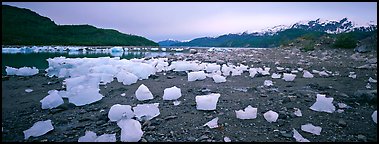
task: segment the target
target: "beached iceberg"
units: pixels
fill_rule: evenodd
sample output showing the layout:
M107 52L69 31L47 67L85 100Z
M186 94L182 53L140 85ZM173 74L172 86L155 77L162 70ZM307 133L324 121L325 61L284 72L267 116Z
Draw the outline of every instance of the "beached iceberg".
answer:
M293 128L293 138L295 138L296 142L311 142L309 140L305 138L301 135L300 134L297 130Z
M96 135L97 134L91 131L86 131L84 136L80 137L78 140L78 142L95 142L95 141L98 136Z
M47 96L41 100L40 101L42 105L41 108L44 109L50 109L55 108L64 103L64 102L61 96L59 95L57 90L54 90L50 92L48 96Z
M206 73L205 75L204 71L200 71L196 72L192 72L188 73L188 81L191 81L202 80L206 78Z
M217 75L213 75L212 77L215 83L219 83L226 82L226 77L219 75L215 74Z
M374 111L372 115L371 116L374 122L377 123L377 111Z
M295 115L299 117L303 116L302 115L302 113L300 109L298 108L293 108L295 109L294 114Z
M28 139L30 136L37 137L45 134L50 131L54 129L53 124L52 126L51 120L48 120L44 121L39 121L35 123L34 123L32 127L24 131L23 130L24 135L24 139Z
M318 73L320 77L321 76L325 76L328 77L330 75L324 71L322 71Z
M82 106L84 105L93 103L98 101L102 99L103 97L104 96L99 93L100 89L99 88L89 87L84 87L80 85L80 86L73 88L70 92L71 94L75 94L73 95L68 96L69 102L72 103L77 106Z
M117 121L123 118L128 119L130 119L134 117L134 112L132 111L132 107L129 105L124 105L117 104L113 105L110 109L108 115L108 119L109 117L110 121Z
M205 68L206 72L210 73L214 72L219 71L221 66L216 64L217 63L210 63L206 65L206 70Z
M224 142L231 142L231 139L228 137L224 137L223 141L224 139Z
M301 130L303 131L317 135L320 135L322 128L318 126L315 126L309 123L310 124L306 124L301 126Z
M276 79L280 79L281 78L281 74L273 73L271 77L271 78Z
M279 114L271 110L269 111L268 111L265 113L263 115L266 120L267 121L271 123L272 122L276 122L278 118Z
M236 115L237 118L240 119L255 119L257 116L257 108L253 108L253 107L249 105L243 110L241 110L235 111Z
M116 134L104 134L100 136L98 136L95 140L95 142L116 142Z
M182 102L180 101L173 101L173 105L176 106L180 104Z
M141 128L141 124L136 120L132 119L123 119L118 122L117 121L117 125L121 128L121 141L124 142L138 142L141 138L143 134L143 132Z
M121 72L117 73L116 77L118 82L122 82L125 85L130 85L136 83L138 81L138 77L132 73L125 71L119 71Z
M286 81L293 81L295 79L296 75L288 73L283 73L283 78L281 79L284 79Z
M313 78L314 77L313 74L312 75L309 71L305 70L303 72L303 77L306 78Z
M371 77L370 77L368 81L372 83L377 83L377 80L376 80Z
M153 104L137 104L137 106L133 108L134 113L138 120L142 120L142 119L146 120L150 120L154 118L155 117L157 117L160 113L158 106L159 106L159 103L155 103Z
M153 99L153 96L149 89L143 84L141 84L138 89L137 89L135 93L136 97L139 101L150 100L148 99Z
M349 72L348 78L349 77L354 79L358 76L354 73L356 72Z
M210 128L217 128L218 127L218 123L217 123L219 118L217 117L208 122L203 125L204 126L208 126Z
M163 100L175 100L181 97L182 96L181 91L181 89L176 87L177 86L174 86L170 88L166 88L164 91Z
M208 95L203 95L197 96L195 97L196 101L196 106L197 110L215 110L216 108L217 102L220 96L221 95L217 93L213 93Z
M225 76L229 76L230 74L233 69L233 68L228 66L225 64L223 64L221 70L223 75Z
M33 89L27 88L29 89L25 89L25 92L29 93L33 91Z
M242 70L234 69L233 68L231 72L233 73L230 75L235 76L240 75L244 72Z
M264 86L273 86L273 82L270 80L265 80L264 82Z
M31 67L23 67L19 68L19 69L7 66L6 67L5 72L6 70L7 75L11 75L24 76L30 76L38 74L39 70L35 67L29 68Z
M309 108L315 111L323 112L332 113L335 111L335 107L332 102L333 102L333 98L326 98L326 95L321 94L317 94L316 102Z

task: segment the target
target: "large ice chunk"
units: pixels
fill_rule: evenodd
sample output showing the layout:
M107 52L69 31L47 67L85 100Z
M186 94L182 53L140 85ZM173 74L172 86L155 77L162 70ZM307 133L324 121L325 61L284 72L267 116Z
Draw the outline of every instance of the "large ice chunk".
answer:
M136 97L139 101L150 100L148 99L153 99L153 96L149 89L143 84L141 84L138 89L137 89L135 93Z
M11 75L24 76L30 76L38 74L39 70L37 68L33 67L34 68L27 67L23 67L19 68L19 69L7 66L6 67L5 72L6 70L7 75Z
M313 74L312 75L309 71L305 70L303 72L303 77L306 78L313 78L314 77Z
M220 65L218 65L215 63L211 63L206 65L206 69L205 70L210 73L215 72L220 70Z
M217 75L213 75L212 77L215 83L219 83L226 82L226 77L219 75L215 74Z
M142 120L142 119L146 120L150 120L154 118L155 117L157 117L160 113L158 106L159 106L159 103L155 103L153 104L137 104L137 106L133 108L134 113L138 120Z
M143 134L143 132L141 128L141 124L136 120L132 119L123 119L118 122L117 121L117 125L121 128L121 141L124 142L138 142L141 138Z
M203 125L204 126L208 126L210 128L217 128L218 127L218 123L217 123L219 118L217 117L208 122Z
M281 78L281 74L273 73L271 77L274 79L280 79Z
M276 122L276 120L277 120L279 115L277 115L279 114L271 110L269 111L268 111L265 113L263 115L266 120L267 121L271 123L272 122Z
M205 75L204 71L200 71L196 72L192 72L188 73L188 81L191 81L202 80L206 78L206 73Z
M74 89L76 95L72 95L68 97L70 103L72 103L77 106L82 106L84 105L93 103L102 99L104 97L99 93L99 89L97 88L91 87L87 87L79 86Z
M50 109L55 108L64 103L64 102L61 96L59 95L57 90L53 90L50 94L41 100L40 101L42 105L42 109Z
M95 142L95 141L97 137L96 133L95 133L91 131L86 131L84 136L80 137L78 140L78 142Z
M377 123L377 111L374 111L372 115L371 116L374 122Z
M215 110L216 108L217 102L220 96L221 95L217 93L213 93L208 95L203 95L197 96L195 97L196 101L196 106L197 110Z
M239 119L255 119L257 116L257 108L253 108L253 107L249 105L243 110L234 111L236 112L236 117Z
M104 134L100 136L95 139L95 142L116 142L116 134Z
M335 107L332 102L333 102L333 98L326 98L326 95L321 94L317 94L316 102L309 108L315 111L323 112L332 113L335 111Z
M288 73L283 73L283 78L281 79L284 79L286 81L293 81L295 79L296 75Z
M138 78L137 76L132 73L125 71L117 73L116 77L118 82L122 82L125 85L130 85L137 82Z
M312 124L309 123L301 126L301 130L303 130L303 131L317 135L320 135L320 133L322 129L321 127L312 125Z
M132 107L129 105L124 105L117 104L113 105L110 109L108 114L108 118L112 121L117 121L123 118L130 119L134 117L134 112L132 111Z
M166 88L164 91L163 100L175 100L181 97L181 89L176 87L177 86L174 86L170 88Z
M293 129L293 138L295 138L296 142L311 142L309 140L305 138L301 135L300 134L296 129Z
M31 136L36 137L43 135L50 131L54 129L53 124L52 126L51 120L47 120L45 121L39 121L35 123L34 123L32 127L24 131L23 131L25 139L27 139Z

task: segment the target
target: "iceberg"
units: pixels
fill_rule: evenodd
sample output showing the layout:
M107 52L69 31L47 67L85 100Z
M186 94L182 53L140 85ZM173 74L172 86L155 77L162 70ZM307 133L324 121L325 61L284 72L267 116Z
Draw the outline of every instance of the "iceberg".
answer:
M82 106L84 105L93 103L98 101L102 99L104 97L99 93L99 89L98 88L88 87L79 86L75 88L72 90L75 95L72 95L68 97L70 103L72 103L77 106Z
M354 79L358 76L354 73L356 72L349 72L349 76L347 76Z
M130 119L134 117L134 112L132 111L132 107L129 105L124 105L117 104L113 105L110 109L108 115L108 119L109 117L110 121L118 121L122 119L123 118Z
M157 117L160 113L158 106L159 106L159 103L155 103L153 104L137 104L137 106L133 108L134 113L138 120L142 120L142 119L146 120L150 120L154 118L155 117Z
M181 89L176 87L177 86L174 86L170 88L166 88L164 91L163 100L175 100L181 97Z
M235 111L236 115L237 118L240 119L255 119L257 116L257 108L253 108L253 107L249 105L243 110L241 110Z
M196 101L196 106L197 110L215 110L216 108L217 102L220 96L221 95L217 93L213 93L208 95L203 95L197 96L195 97Z
M203 125L204 126L208 126L210 128L217 128L218 127L218 123L217 123L219 118L217 117L215 118Z
M37 68L33 67L34 68L27 67L23 67L19 68L19 69L7 66L6 67L5 72L6 70L7 75L11 75L24 76L30 76L38 74L39 70Z
M215 72L220 70L220 65L218 65L215 63L211 63L206 65L206 70L205 68L206 72L210 73Z
M188 73L188 81L189 81L204 80L206 77L206 73L205 75L204 71L199 71L197 72L192 72Z
M283 73L283 78L281 79L284 79L286 81L293 81L295 79L296 75L287 73Z
M50 131L54 129L53 124L52 126L51 120L48 120L44 121L39 121L35 123L34 123L32 127L24 131L23 131L25 139L25 140L29 138L30 136L37 137L45 134Z
M215 74L217 75L213 75L212 77L215 83L219 83L226 82L226 77L219 75Z
M143 132L141 128L141 124L137 121L133 119L123 119L118 122L117 121L117 125L121 128L121 141L124 142L138 142L141 138L143 134Z
M293 129L293 138L295 138L296 142L311 142L307 139L306 139L301 135L300 134L296 129Z
M116 142L116 134L104 134L100 136L95 139L95 142Z
M332 113L335 111L335 107L332 102L333 102L333 98L326 98L326 95L321 94L317 94L316 102L309 108L315 111L323 112Z
M224 137L224 142L231 142L231 139L228 137Z
M276 79L280 79L281 78L281 74L273 73L271 77L271 78Z
M139 101L150 100L148 99L153 99L153 96L149 89L143 84L141 84L138 89L137 89L135 93L136 97Z
M374 79L370 77L368 81L372 83L377 83L377 80Z
M301 126L301 130L303 130L303 131L317 135L320 135L322 128L318 126L315 126L309 123L310 124L303 125Z
M264 86L273 86L273 82L270 80L265 80L264 82Z
M371 116L374 122L377 123L377 111L375 110Z
M27 88L29 89L25 89L25 92L29 93L33 91L33 89Z
M313 78L314 77L313 74L312 75L309 71L305 70L303 72L303 77L306 78Z
M95 141L97 137L96 133L95 133L91 131L86 131L84 136L80 137L78 140L78 142L95 142Z
M122 82L125 85L130 85L136 83L138 81L138 77L132 73L126 71L122 71L118 73L117 73L116 77L118 82Z
M267 112L263 114L263 115L266 120L267 121L271 123L272 122L276 122L278 118L279 115L277 115L279 114L271 110Z
M294 114L295 115L299 117L303 116L302 115L301 110L298 108L293 108L295 109Z
M41 100L40 101L42 105L42 109L50 109L55 108L64 103L64 102L61 96L60 97L57 90L53 90L55 91L50 92L48 96L47 96Z

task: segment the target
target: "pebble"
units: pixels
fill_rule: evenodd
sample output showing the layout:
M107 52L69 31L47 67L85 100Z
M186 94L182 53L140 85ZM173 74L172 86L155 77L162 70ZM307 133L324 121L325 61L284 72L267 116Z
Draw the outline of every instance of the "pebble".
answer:
M366 142L367 140L366 136L360 134L360 135L357 136L357 137L359 141L363 141Z
M340 119L339 121L338 119L338 125L343 126L341 127L346 127L347 125L347 124L344 120Z

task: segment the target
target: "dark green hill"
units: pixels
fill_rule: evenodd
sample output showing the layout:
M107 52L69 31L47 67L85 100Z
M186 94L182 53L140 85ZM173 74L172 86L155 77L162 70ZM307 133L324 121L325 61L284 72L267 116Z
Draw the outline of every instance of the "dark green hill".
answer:
M108 45L139 46L158 46L158 44L143 37L121 33L115 30L109 29L100 29L90 25L56 25L53 21L46 17L41 16L35 12L30 10L6 5L2 5L2 44L5 45L72 45L101 46Z

